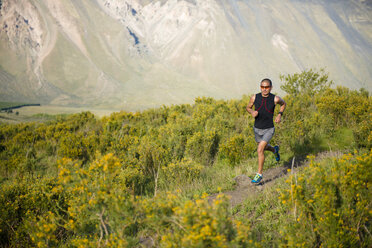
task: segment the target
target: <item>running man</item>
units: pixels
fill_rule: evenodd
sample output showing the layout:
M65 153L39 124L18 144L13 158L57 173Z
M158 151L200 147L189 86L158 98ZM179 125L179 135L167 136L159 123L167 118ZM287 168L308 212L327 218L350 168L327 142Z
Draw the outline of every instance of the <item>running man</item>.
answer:
M275 105L278 104L280 105L280 110L278 114L275 119L276 124L281 122L281 118L286 107L286 104L284 100L278 96L274 95L270 93L272 89L272 82L269 78L265 78L260 82L261 93L256 94L252 96L248 105L246 109L255 119L253 130L255 135L255 139L258 144L257 150L258 154L258 171L251 183L260 183L263 177L263 167L265 159L264 151L267 150L273 152L277 161L280 161L279 146L272 147L269 143L274 134L275 130L273 121ZM254 104L255 110L252 109Z

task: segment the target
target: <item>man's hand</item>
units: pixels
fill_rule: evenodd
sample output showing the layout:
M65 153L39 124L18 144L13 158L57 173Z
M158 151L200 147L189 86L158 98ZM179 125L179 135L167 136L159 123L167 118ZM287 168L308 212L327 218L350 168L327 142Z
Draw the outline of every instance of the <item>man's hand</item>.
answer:
M278 114L276 118L275 119L275 123L280 123L281 121L281 114Z
M252 113L251 114L253 118L254 116L254 118L258 116L258 111L252 111Z

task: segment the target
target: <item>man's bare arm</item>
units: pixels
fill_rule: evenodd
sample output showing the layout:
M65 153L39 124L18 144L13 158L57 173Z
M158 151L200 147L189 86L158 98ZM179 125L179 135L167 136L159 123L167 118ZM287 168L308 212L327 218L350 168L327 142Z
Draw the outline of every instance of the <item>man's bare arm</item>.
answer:
M247 112L251 114L253 116L251 117L256 117L258 114L258 112L253 110L252 108L254 104L255 99L255 95L253 95L250 100L246 108Z
M278 96L275 96L274 101L275 104L279 104L280 106L280 110L278 115L275 119L276 124L281 122L281 118L284 111L286 107L286 104L284 100Z

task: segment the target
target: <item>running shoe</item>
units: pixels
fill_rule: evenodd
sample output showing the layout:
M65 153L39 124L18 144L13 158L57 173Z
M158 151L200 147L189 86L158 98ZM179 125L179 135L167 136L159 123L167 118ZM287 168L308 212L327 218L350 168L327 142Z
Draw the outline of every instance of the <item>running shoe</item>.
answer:
M263 175L260 175L257 173L254 178L251 182L254 183L258 184L259 183L260 183L263 177L261 176Z
M274 154L275 154L276 161L279 162L280 161L279 146L275 146L274 148L275 150Z

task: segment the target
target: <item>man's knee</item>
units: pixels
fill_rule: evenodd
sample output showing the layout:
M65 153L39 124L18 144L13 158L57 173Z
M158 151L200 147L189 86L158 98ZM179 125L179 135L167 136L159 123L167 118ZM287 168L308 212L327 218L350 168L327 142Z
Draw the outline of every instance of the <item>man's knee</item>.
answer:
M257 151L259 154L263 154L265 149L267 145L267 143L265 142L261 142L258 144Z

